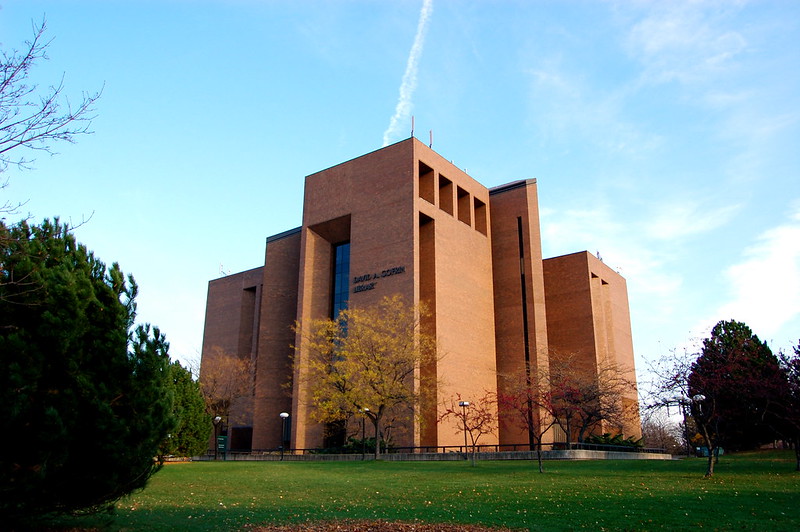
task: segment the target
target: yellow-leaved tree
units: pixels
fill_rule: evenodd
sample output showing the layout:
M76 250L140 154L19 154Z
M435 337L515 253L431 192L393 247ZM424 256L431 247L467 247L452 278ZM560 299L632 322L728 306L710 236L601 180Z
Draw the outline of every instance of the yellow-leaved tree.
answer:
M375 307L343 309L337 319L314 320L296 326L301 332L300 349L304 350L303 357L295 356L295 364L305 364L302 372L310 390L313 419L325 423L343 423L353 416L363 416L373 424L375 438L375 457L379 457L384 425L388 419L413 420L425 395L436 388L426 379L424 368L436 361L436 342L433 336L423 331L421 320L427 315L424 308L407 304L400 295L383 298Z

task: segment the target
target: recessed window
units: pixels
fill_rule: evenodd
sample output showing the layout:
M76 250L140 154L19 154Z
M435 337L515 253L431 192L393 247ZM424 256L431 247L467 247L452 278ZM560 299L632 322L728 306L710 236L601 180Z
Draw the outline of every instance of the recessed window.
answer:
M480 200L474 197L474 207L475 229L481 233L487 236L487 225L486 204Z
M349 292L350 252L350 242L333 245L333 282L331 304L331 318L336 320L341 310L348 308Z
M431 168L424 163L420 161L418 165L419 175L419 197L435 205L435 174L432 168Z
M458 215L458 219L467 225L471 225L471 203L470 194L465 190L460 187L457 187Z
M451 215L454 215L454 202L453 183L441 174L439 177L439 208Z

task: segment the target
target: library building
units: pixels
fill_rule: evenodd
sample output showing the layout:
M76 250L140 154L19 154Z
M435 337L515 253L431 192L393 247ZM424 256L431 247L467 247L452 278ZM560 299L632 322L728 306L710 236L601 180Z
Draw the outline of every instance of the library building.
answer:
M294 324L333 317L343 308L366 308L389 296L400 295L409 305L423 304L430 311L429 324L441 356L436 359L434 397L392 431L392 444L401 447L443 447L464 444L458 419L438 420L453 397L474 401L488 392L503 392L503 375L547 369L559 352L573 357L574 371L596 376L608 363L623 368L626 380L636 383L626 280L594 255L584 251L542 259L536 179L526 179L488 189L419 140L413 137L305 177L302 226L266 238L264 266L209 281L200 374L214 357L233 356L248 360L252 373L252 396L239 400L223 422L230 451L266 451L279 448L314 449L331 445L329 426L313 420L310 384L292 376L302 369L304 354ZM529 432L513 424L501 423L496 433L482 436L480 443L507 446L529 443ZM629 414L614 426L600 425L594 431L641 437L639 412L632 407ZM557 425L546 434L543 442L565 441L566 435ZM620 400L631 406L638 402L634 386Z

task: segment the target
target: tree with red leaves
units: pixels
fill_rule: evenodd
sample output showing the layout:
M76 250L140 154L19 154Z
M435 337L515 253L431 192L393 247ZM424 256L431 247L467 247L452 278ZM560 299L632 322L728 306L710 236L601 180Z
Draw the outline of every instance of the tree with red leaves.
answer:
M736 449L752 448L775 438L781 400L786 397L786 382L777 357L771 351L768 346L757 337L746 324L732 320L718 322L712 330L709 338L704 339L700 355L692 365L687 381L691 412L709 452L706 477L712 477L720 446Z

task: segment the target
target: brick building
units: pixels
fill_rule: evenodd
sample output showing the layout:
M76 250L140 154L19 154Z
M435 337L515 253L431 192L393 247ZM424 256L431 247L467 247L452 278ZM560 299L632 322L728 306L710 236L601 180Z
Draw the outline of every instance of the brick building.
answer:
M459 394L466 400L503 386L502 377L529 366L534 369L548 367L550 353L569 352L580 359L580 371L591 373L606 360L628 367L630 377L635 380L626 280L586 251L542 261L536 180L523 180L488 189L415 138L411 138L306 177L302 227L267 238L264 266L209 282L202 363L222 352L252 360L254 369L253 399L244 403L230 429L232 449L273 449L282 444L282 412L290 413L288 443L293 449L322 447L325 428L309 418L309 391L303 379L292 379L292 355L297 358L296 371L302 371L304 352L293 353L295 322L333 316L341 306L368 306L388 295L401 294L407 302L427 304L442 357L436 364L439 404ZM403 434L397 445L442 446L464 443L454 423L436 423L441 406L429 405ZM499 433L481 443L527 443L527 434L512 426L501 426ZM633 415L623 427L603 427L608 431L640 436L639 415ZM636 402L634 392L625 400Z

